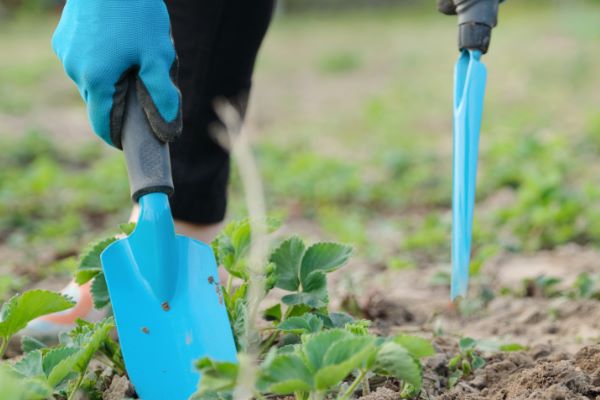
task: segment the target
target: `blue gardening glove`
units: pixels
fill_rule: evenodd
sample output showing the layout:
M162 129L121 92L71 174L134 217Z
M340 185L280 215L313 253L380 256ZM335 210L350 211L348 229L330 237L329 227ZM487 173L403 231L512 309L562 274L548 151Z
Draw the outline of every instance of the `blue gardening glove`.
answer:
M163 0L67 0L62 16L52 40L53 49L63 63L66 73L76 84L80 93L87 105L89 118L95 132L110 145L121 148L121 131L126 97L131 73L137 74L137 91L140 102L156 136L166 142L176 139L181 134L181 95L174 81L176 72L176 55L170 32L170 22L168 12Z

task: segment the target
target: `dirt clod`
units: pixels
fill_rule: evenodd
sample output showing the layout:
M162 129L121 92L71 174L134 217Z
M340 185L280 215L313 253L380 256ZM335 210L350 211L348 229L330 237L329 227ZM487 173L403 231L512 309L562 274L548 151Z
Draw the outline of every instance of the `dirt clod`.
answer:
M109 389L105 392L104 392L102 396L102 400L121 400L126 397L126 395L130 390L130 384L127 378L119 376L114 376L110 385Z
M386 387L379 387L376 391L369 394L365 396L361 396L359 400L396 400L400 398L399 393L392 390Z
M598 383L600 379L600 346L590 346L582 349L573 358L561 352L535 360L535 355L539 356L539 349L535 349L528 353L518 353L498 354L492 357L484 368L475 372L474 377L440 397L443 400L546 400L567 400L600 399L600 387Z

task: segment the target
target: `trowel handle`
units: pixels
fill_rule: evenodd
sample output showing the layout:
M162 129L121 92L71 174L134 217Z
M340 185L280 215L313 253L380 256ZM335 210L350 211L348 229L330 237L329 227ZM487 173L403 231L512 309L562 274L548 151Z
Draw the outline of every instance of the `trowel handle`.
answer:
M459 21L459 46L460 50L468 49L471 50L478 50L485 54L488 50L491 38L492 29L497 25L499 3L503 0L454 0Z
M122 145L126 161L132 199L137 202L140 197L146 194L160 192L171 195L174 187L172 179L169 149L168 144L159 140L153 133L146 116L139 103L136 91L135 79L131 79L127 96L127 102L122 131Z

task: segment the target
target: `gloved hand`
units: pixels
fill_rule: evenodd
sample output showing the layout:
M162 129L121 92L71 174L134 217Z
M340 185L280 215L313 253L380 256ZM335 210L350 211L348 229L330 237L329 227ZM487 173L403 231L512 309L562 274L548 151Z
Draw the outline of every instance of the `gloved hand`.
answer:
M497 25L498 5L505 0L437 0L438 10L447 15L458 15L459 23L459 50L465 49L478 50L483 53L487 52L491 38L491 30Z
M89 118L96 134L109 144L121 148L121 130L130 74L137 74L137 91L140 102L156 136L166 142L176 139L181 134L181 95L174 81L176 73L176 54L171 36L169 15L163 0L67 0L63 13L52 40L52 47L64 66L66 73L76 84L87 106Z

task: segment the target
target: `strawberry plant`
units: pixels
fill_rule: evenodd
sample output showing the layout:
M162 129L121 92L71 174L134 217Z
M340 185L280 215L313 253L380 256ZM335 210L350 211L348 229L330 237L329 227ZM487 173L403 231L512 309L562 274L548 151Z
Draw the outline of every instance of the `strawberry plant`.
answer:
M346 265L352 253L352 247L340 243L324 242L308 245L299 236L291 236L270 249L264 279L264 292L277 288L283 292L279 302L262 310L265 322L256 335L261 344L260 362L254 388L257 399L267 395L293 395L299 400L335 395L344 400L351 398L360 387L365 394L370 391L369 380L375 376L395 378L400 382L404 398L417 396L422 386L421 358L433 355L435 351L428 340L403 334L389 339L369 333L369 320L355 320L347 314L330 312L326 275ZM5 364L1 370L8 380L16 378L23 382L24 398L33 400L53 397L72 399L81 387L89 394L96 391L101 377L87 372L90 361L94 356L118 375L126 375L119 345L109 337L115 322L110 318L97 324L80 321L74 330L60 336L58 346L50 348L37 339L24 337L22 341L23 357L18 361ZM229 277L222 287L223 299L231 320L239 351L245 350L244 334L250 276L248 261L252 238L250 220L231 222L212 244L218 263L228 271ZM196 399L229 398L238 383L239 365L203 358L196 363L203 376ZM92 295L96 308L105 307L109 302L100 259L101 252L118 238L116 234L89 245L81 256L75 276L78 283L92 282ZM50 298L35 303L44 304L46 308L26 311L31 297L39 300L35 292L23 294L25 300L12 299L4 321L10 321L11 311L27 321L49 312L56 312L73 304L67 299L51 292L43 293ZM133 224L121 226L122 234L132 233ZM5 323L18 329L24 326L22 321ZM269 220L270 233L277 229L278 223Z
M344 400L350 398L361 384L364 391L369 392L369 377L375 375L392 377L401 381L403 397L413 397L421 391L422 379L420 359L436 353L428 340L412 336L402 335L391 338L378 337L369 333L369 321L355 321L347 314L329 312L328 305L327 274L344 266L353 252L350 246L331 242L308 245L297 235L283 241L271 251L265 273L264 291L268 292L275 287L283 291L280 302L262 312L269 325L260 332L262 361L259 366L254 389L254 397L261 398L267 395L294 395L297 400L320 399L333 394ZM230 223L212 244L218 261L231 275L222 291L240 351L245 350L245 343L239 343L243 333L248 283L247 258L252 238L249 220ZM196 365L202 373L199 392L195 395L195 399L210 399L229 398L237 383L239 372L239 364L202 358ZM233 285L234 276L242 281L239 285Z
M404 397L419 395L422 383L422 377L420 359L433 355L435 351L427 340L414 336L402 335L387 339L366 333L354 333L347 329L336 328L325 331L303 334L300 343L271 349L260 365L255 390L255 396L260 399L267 395L293 395L297 400L320 399L333 395L342 400L349 399L361 384L368 388L368 377L374 374L396 378L402 383ZM238 365L234 363L216 361L205 358L198 361L197 366L202 373L199 392L195 395L195 399L229 398L238 378Z
M118 345L108 336L114 326L114 321L110 318L97 324L79 321L77 327L69 333L62 335L58 346L49 349L39 340L25 336L22 340L23 357L16 361L0 363L0 381L2 381L3 396L10 398L20 398L29 400L44 399L57 395L72 399L84 378L92 357L100 351L119 373L124 373L124 366ZM41 316L66 310L74 305L73 301L61 294L43 290L31 290L15 296L4 304L0 313L0 358L4 353L12 337L26 327L28 323Z
M349 316L328 312L327 307L329 302L326 275L344 266L353 252L350 246L334 243L318 243L307 246L301 238L294 236L280 243L270 254L263 288L267 292L276 287L288 293L281 298L281 302L263 311L265 319L272 325L264 330L267 334L262 345L263 352L268 351L271 344L283 334L294 335L337 327L341 327L350 320ZM240 342L246 316L246 308L249 274L247 268L247 258L251 240L250 222L246 220L231 222L212 244L218 262L229 274L229 278L223 289L224 300L231 320L234 333L238 341L238 348L244 349L245 344ZM243 281L237 287L232 284L235 277ZM276 229L277 224L270 221L271 232Z
M135 227L134 223L120 224L120 232L92 243L87 246L80 257L79 264L74 277L76 281L80 286L92 280L91 289L92 297L95 307L99 309L106 307L110 302L107 285L102 268L100 255L111 244L117 240L119 235L128 235L132 233Z
M470 376L473 371L482 367L485 366L485 361L479 354L476 348L477 343L474 339L466 337L461 339L459 342L459 353L448 361L448 368L450 372L450 376L448 382L450 388L454 387L459 380L464 377Z
M517 343L508 343L502 344L494 341L476 340L469 337L465 337L459 340L459 353L450 359L448 363L448 367L450 374L447 385L451 388L455 386L461 378L468 377L476 370L484 367L486 363L482 355L483 352L493 353L502 352L512 352L526 350L526 347Z
M83 381L90 362L95 354L103 347L112 345L109 333L114 327L114 321L110 318L96 324L92 324L81 321L75 329L69 333L62 336L60 343L57 347L36 349L27 352L20 360L4 367L14 376L19 378L25 383L27 400L45 399L53 395L66 396L69 400L73 399ZM123 368L122 362L118 367Z
M57 293L41 290L32 290L15 296L5 303L3 305L0 311L0 359L2 358L10 341L13 336L26 327L28 323L41 316L65 310L73 306L74 302L64 296Z

